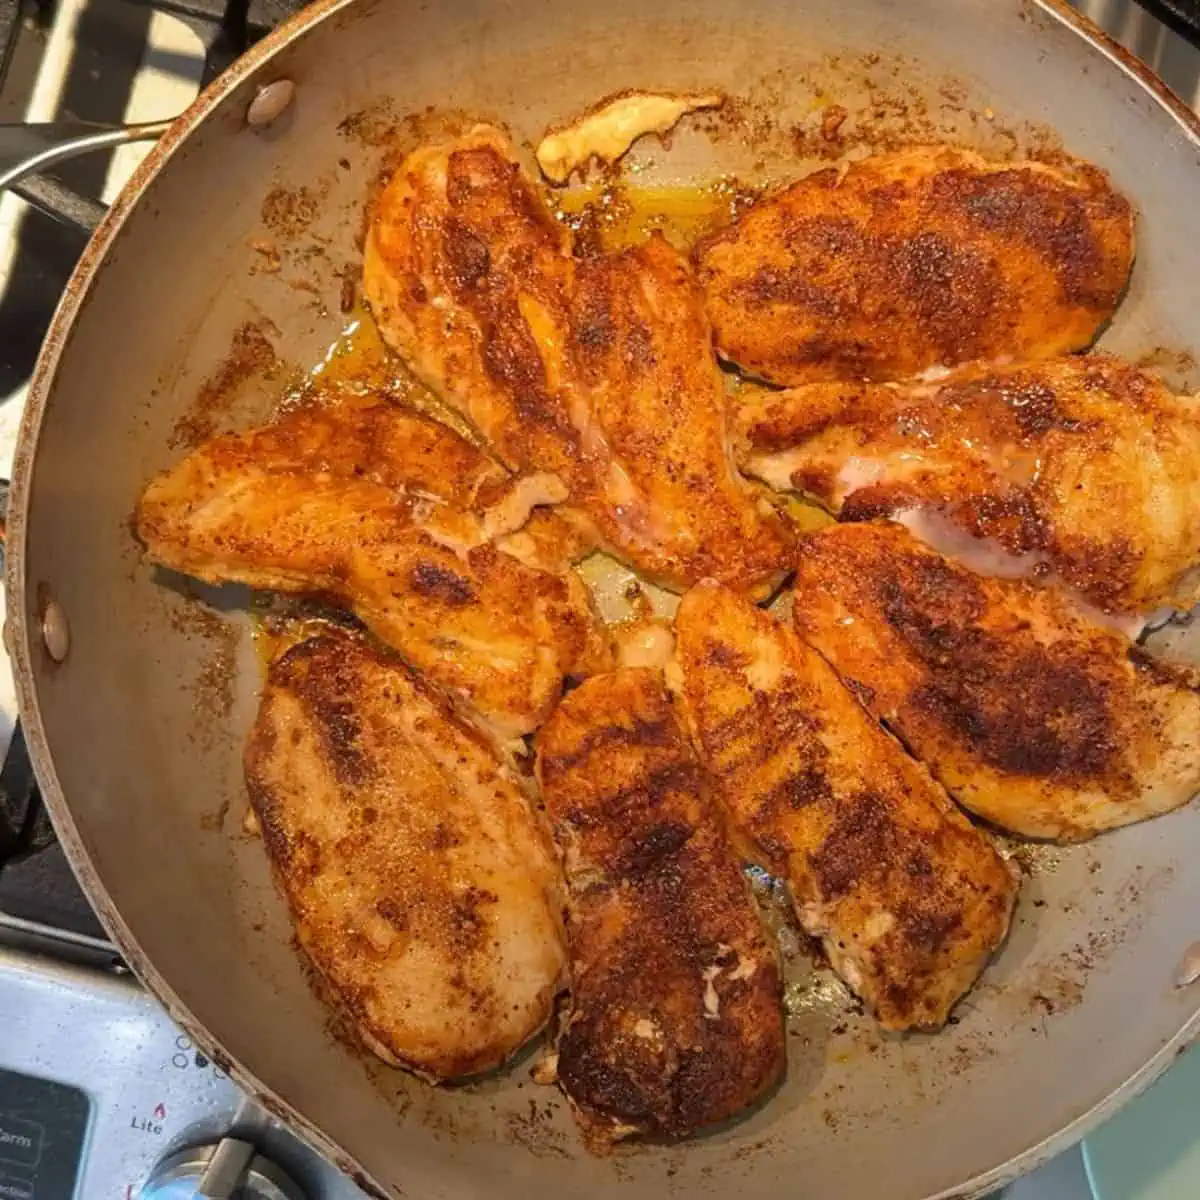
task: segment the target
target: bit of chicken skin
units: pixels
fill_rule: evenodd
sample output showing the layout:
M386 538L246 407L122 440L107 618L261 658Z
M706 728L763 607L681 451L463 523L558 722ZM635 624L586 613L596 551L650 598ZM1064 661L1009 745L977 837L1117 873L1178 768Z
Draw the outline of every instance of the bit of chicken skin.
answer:
M528 521L518 529L497 539L497 545L506 553L529 565L544 570L561 573L580 563L598 548L590 531L569 519L569 515L556 508L541 507L532 512Z
M322 596L354 612L379 638L472 707L502 737L516 737L537 728L557 701L565 678L609 665L611 651L579 578L526 565L485 539L514 484L497 466L446 428L388 404L369 409L303 409L258 430L211 439L150 483L136 513L137 532L151 561L213 583L236 582L264 590Z
M572 174L595 159L605 164L612 164L621 158L640 137L650 134L667 134L687 113L720 107L725 101L720 93L684 95L626 90L600 101L581 117L564 127L549 131L538 145L535 156L543 175L554 184L565 184Z
M1200 601L1200 404L1192 397L1178 397L1147 373L1107 355L1093 354L1012 366L976 365L960 369L935 382L890 385L836 382L743 397L736 415L740 461L746 471L778 487L802 490L848 521L930 510L967 536L988 540L1006 554L994 573L1049 568L1062 581L1106 613L1141 613L1169 606L1188 609Z
M740 478L729 450L723 389L701 293L687 261L659 235L620 253L580 260L572 257L569 233L552 215L503 133L483 126L458 139L418 150L408 157L383 192L371 216L364 261L364 290L382 335L424 382L475 425L496 456L515 469L557 474L568 490L567 514L595 543L663 586L681 590L710 575L759 597L769 594L782 578L793 542L791 529L758 487Z
M973 360L1028 359L1053 356L1087 347L1116 308L1130 274L1133 252L1133 212L1101 171L1082 163L1053 168L1037 162L992 163L966 150L926 146L886 153L815 173L758 202L729 227L697 244L695 255L721 354L748 372L776 384L797 385L832 379L895 380Z
M787 882L799 920L808 933L819 938L833 967L889 1031L941 1027L1005 937L1018 887L1015 876L987 838L958 811L942 788L866 712L825 661L790 628L719 585L703 582L685 596L676 617L678 688L697 751L749 859Z
M784 1069L785 1053L777 951L762 922L698 763L675 715L659 671L631 668L593 677L567 696L537 736L537 775L567 872L570 992L557 1045L557 1076L591 1149L602 1153L613 1141L636 1134L682 1137L734 1115L763 1095Z
M667 620L650 616L641 616L611 627L616 663L620 667L640 667L664 670L672 660L674 651L674 638L671 625Z
M1193 674L1156 660L1120 635L1096 623L1063 593L1019 581L983 578L925 547L900 525L881 522L833 526L802 541L796 578L795 627L830 663L871 712L891 729L961 805L1001 828L1026 837L1074 841L1170 811L1200 792L1200 689Z
M328 996L349 1019L361 1041L384 1061L437 1081L465 1077L499 1066L546 1024L565 968L562 878L547 829L517 778L486 739L456 716L437 691L359 636L331 633L297 644L272 664L245 754L246 781L275 878L286 899L301 947L322 977Z

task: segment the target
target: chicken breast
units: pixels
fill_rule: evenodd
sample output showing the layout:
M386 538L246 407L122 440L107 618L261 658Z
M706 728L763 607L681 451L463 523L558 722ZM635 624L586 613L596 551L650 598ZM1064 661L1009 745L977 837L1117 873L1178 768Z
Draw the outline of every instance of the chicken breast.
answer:
M685 259L659 234L619 254L586 260L578 267L574 308L575 374L589 397L592 414L611 450L606 503L588 505L587 513L605 546L655 581L676 588L712 577L760 598L769 594L785 575L795 546L791 528L762 494L751 489L735 470L730 452L724 389L711 348L711 335L699 289Z
M1200 691L1192 674L1157 661L1121 636L1087 618L1063 593L1022 582L981 577L925 547L898 524L833 525L803 542L796 580L795 619L799 633L819 650L873 713L895 732L961 805L1003 828L1024 836L1073 841L1175 809L1200 791Z
M767 595L781 579L792 547L790 528L765 498L738 475L729 452L723 392L701 294L686 260L659 236L622 254L581 262L572 257L568 231L552 215L503 134L482 126L455 141L423 148L409 156L381 195L371 218L364 259L364 290L383 336L418 376L477 427L493 451L512 468L556 474L569 493L569 507L597 543L663 586L681 589L709 575L756 595Z
M557 1075L593 1150L632 1134L681 1137L732 1116L759 1098L783 1071L785 1059L780 980L775 946L766 933L708 788L656 670L631 668L595 677L567 696L537 737L537 772L566 868L569 902L570 996L557 1046Z
M925 514L934 514L959 534L986 541L970 562L984 569L986 549L998 549L994 573L1044 572L1046 567L1094 605L1110 613L1151 611L1168 605L1188 610L1200 600L1200 402L1173 394L1157 379L1108 355L1094 354L1012 366L979 365L963 368L936 382L895 385L832 382L745 397L736 416L744 468L779 488L805 491L847 521L893 515L920 533L938 530Z
M541 724L557 700L565 677L608 665L609 649L581 580L522 562L486 539L528 512L528 494L451 431L394 406L304 409L254 431L212 439L151 482L137 507L136 528L151 561L213 583L234 582L265 590L322 596L352 611L383 641L470 705L503 737L520 736Z
M1079 162L1063 169L1034 162L992 163L969 151L943 147L916 147L820 171L757 203L736 222L698 245L695 254L721 354L752 374L777 384L794 385L832 379L895 379L972 360L1048 357L1087 347L1113 312L1126 285L1133 259L1133 211L1100 171Z
M533 461L569 481L574 472L587 409L577 409L553 372L569 343L569 307L574 271L567 228L553 218L534 182L522 168L507 137L495 128L480 126L456 140L422 147L408 156L378 198L368 226L363 265L363 291L382 336L423 382L471 421L501 460L516 470Z
M289 907L300 945L366 1045L385 1061L438 1081L473 1075L501 1064L546 1024L566 964L561 873L547 830L518 779L483 736L455 716L446 701L405 668L359 637L332 633L298 644L272 664L245 754L246 781L274 875Z
M802 927L821 941L832 966L888 1030L941 1027L1006 935L1017 888L1015 876L987 838L957 810L941 787L868 715L821 656L785 626L720 585L702 583L684 597L676 617L676 674L693 740L746 854L757 864L786 882Z

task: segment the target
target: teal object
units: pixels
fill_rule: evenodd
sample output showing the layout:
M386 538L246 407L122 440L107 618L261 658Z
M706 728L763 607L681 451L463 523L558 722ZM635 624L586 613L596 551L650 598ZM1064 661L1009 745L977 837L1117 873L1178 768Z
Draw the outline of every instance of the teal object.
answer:
M1084 1165L1095 1200L1200 1200L1200 1045L1189 1050L1160 1080L1083 1143Z

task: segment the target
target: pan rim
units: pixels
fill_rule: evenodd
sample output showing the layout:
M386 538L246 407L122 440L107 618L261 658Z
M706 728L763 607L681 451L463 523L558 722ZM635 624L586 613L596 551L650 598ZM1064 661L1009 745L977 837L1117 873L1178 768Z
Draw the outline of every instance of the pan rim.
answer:
M63 293L37 361L21 420L13 469L5 575L8 608L5 642L13 664L19 708L31 758L54 828L69 862L109 935L143 986L210 1057L224 1065L235 1083L369 1192L383 1197L399 1193L374 1179L359 1162L218 1045L141 950L134 935L114 906L76 827L52 762L34 680L36 613L26 610L26 540L31 483L44 414L55 387L59 366L96 279L112 247L158 173L214 111L235 92L264 71L282 50L344 10L370 7L372 0L315 0L236 61L178 117L129 180L89 242ZM1200 1002L1193 1013L1143 1065L1072 1121L1010 1158L964 1182L929 1195L923 1200L968 1200L988 1194L1063 1152L1148 1088L1200 1034ZM1010 0L1014 7L1061 25L1091 45L1121 73L1136 82L1171 118L1200 153L1200 119L1145 65L1063 0Z

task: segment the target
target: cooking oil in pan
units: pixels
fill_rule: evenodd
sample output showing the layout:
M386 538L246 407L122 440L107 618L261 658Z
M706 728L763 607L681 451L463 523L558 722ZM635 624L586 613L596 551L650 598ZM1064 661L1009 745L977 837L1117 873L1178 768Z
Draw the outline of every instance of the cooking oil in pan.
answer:
M251 612L251 635L256 659L261 672L265 674L270 665L296 644L337 628L344 628L344 623L336 621L330 615L309 611L301 604L290 607L287 601L276 602L266 601L263 606Z
M730 178L702 185L641 186L620 180L614 183L574 187L555 194L555 215L573 231L582 246L610 251L637 244L657 230L681 250L689 249L698 239L728 223L758 194Z
M369 312L360 303L349 313L341 332L314 367L308 372L301 387L289 396L287 404L319 403L332 404L375 403L382 399L405 405L445 424L470 441L478 443L477 434L464 418L413 377L387 349Z

